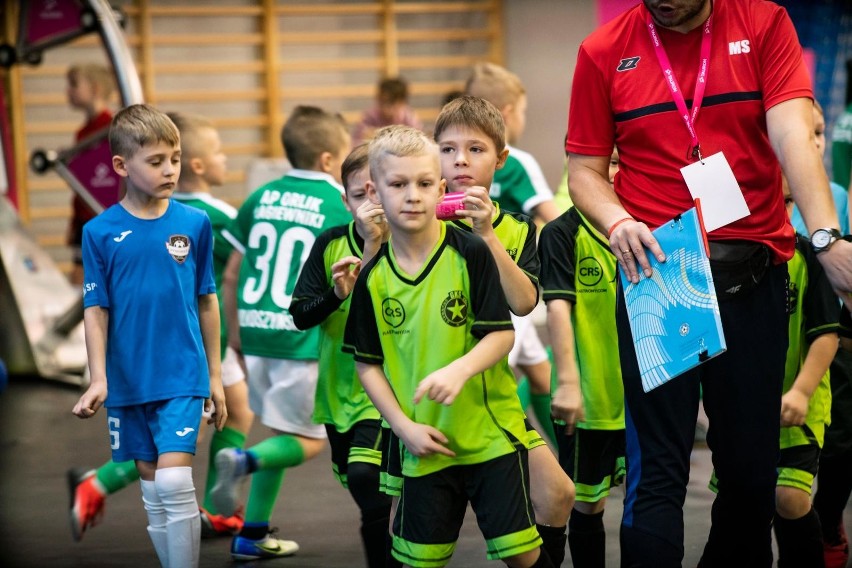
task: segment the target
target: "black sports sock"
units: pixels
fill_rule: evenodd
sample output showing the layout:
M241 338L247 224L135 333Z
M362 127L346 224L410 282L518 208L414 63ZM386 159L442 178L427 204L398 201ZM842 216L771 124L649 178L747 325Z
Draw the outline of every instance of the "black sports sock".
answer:
M556 527L537 524L536 527L543 541L542 548L548 555L553 566L557 567L561 566L565 556L565 549L567 537L566 532L567 526Z
M552 562L547 552L544 548L540 548L540 554L538 560L529 568L555 568L556 565Z
M603 520L603 511L595 514L585 514L574 509L571 513L568 526L568 541L574 568L605 568L605 545L606 535Z
M779 552L778 563L778 568L824 568L822 537L819 518L812 507L807 514L797 519L785 519L776 514L774 518L774 529Z

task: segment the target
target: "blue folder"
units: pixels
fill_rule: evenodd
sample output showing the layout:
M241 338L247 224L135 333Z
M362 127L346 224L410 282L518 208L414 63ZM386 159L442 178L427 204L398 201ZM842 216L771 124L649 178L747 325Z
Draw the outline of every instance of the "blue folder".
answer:
M653 230L654 235L666 256L665 262L660 263L651 254L647 255L653 269L653 275L647 278L640 271L640 281L636 284L630 283L621 269L620 275L644 392L648 392L726 350L726 345L699 213L695 207Z

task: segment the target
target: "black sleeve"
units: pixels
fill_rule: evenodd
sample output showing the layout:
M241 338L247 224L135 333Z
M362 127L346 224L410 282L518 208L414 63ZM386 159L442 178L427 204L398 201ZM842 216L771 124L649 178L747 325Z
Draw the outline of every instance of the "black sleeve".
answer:
M808 275L808 286L803 301L803 308L805 316L805 337L810 343L820 335L827 333L835 333L839 331L838 326L841 309L845 310L840 304L823 268L813 252L808 242L804 242L798 247L804 256L807 265Z
M544 302L556 299L564 299L573 303L576 299L575 274L575 251L576 235L579 224L579 219L573 207L543 227L539 242L539 256L541 264L540 277Z
M293 294L289 310L296 327L303 330L320 324L340 307L344 300L340 300L334 293L333 286L329 286L329 276L326 272L324 255L327 247L333 238L332 229L321 234L314 243L297 281Z
M499 274L496 263L487 245L478 236L472 235L463 252L467 264L470 286L471 306L475 319L471 331L474 336L480 339L490 332L508 329L513 329L508 304L500 282Z
M371 270L381 256L381 251L363 268L357 280L351 296L350 306L345 329L342 351L353 355L355 361L370 364L381 365L384 360L378 328L377 319L368 285ZM386 244L382 250L386 250Z

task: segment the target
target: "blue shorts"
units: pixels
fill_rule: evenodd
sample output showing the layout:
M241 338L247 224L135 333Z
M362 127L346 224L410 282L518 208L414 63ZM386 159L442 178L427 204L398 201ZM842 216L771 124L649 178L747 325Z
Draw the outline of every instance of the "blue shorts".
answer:
M171 452L183 452L195 455L199 427L202 417L204 397L178 397L173 399L120 407L107 408L108 427L113 461L118 462L133 460L156 462L160 454Z

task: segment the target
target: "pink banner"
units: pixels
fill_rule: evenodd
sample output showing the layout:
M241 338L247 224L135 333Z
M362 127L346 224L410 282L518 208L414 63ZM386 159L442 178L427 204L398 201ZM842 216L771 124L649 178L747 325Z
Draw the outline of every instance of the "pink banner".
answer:
M103 136L98 143L88 147L69 160L66 165L77 180L90 191L93 196L105 209L118 202L120 191L120 178L112 166L112 158L107 137Z
M25 37L28 45L35 45L48 42L54 39L82 31L81 14L84 8L78 0L66 0L57 2L56 0L31 0L28 7L28 18Z
M598 26L602 25L610 21L610 20L636 5L640 3L640 0L597 0Z

